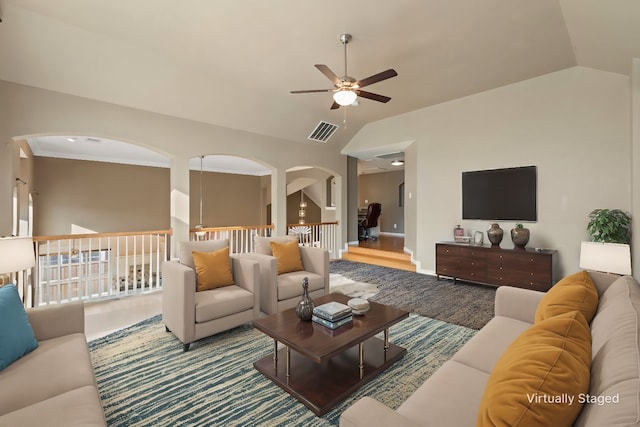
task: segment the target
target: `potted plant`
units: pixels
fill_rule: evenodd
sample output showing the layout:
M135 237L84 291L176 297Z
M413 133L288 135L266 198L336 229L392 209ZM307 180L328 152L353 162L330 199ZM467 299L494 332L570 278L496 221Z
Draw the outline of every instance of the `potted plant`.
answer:
M517 223L514 229L511 230L511 237L512 241L517 248L524 249L530 238L530 233L529 229L523 227L522 223Z
M630 244L631 236L631 230L630 228L631 218L628 213L618 209L595 209L589 215L590 220L587 227L591 240L595 242L614 243Z

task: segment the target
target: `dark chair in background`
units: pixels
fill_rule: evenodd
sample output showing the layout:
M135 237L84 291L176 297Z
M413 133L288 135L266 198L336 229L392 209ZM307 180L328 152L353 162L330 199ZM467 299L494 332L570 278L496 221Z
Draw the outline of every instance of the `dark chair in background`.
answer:
M377 239L377 236L372 235L371 230L372 229L378 226L378 220L381 213L381 203L370 203L368 206L367 213L364 219L360 221L359 226L359 240L370 239Z

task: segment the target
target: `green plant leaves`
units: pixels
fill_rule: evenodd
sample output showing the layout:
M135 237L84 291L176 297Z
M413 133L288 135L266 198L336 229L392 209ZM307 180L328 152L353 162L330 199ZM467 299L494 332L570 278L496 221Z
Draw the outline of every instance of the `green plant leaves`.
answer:
M619 243L629 244L631 239L630 228L631 217L628 213L618 209L611 210L607 209L595 209L589 215L590 220L588 224L587 229L593 242Z

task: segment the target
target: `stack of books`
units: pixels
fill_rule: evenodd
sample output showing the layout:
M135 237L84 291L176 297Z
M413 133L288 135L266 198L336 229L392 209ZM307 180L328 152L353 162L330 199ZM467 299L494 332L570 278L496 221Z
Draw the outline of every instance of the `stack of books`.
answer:
M347 305L336 302L330 302L318 306L313 309L312 321L331 329L336 329L351 322L353 318L352 313L352 309Z

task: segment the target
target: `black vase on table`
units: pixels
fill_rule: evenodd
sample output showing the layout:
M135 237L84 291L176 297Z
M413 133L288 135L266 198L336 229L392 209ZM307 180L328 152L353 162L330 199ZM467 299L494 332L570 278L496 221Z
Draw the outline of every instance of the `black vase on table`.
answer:
M304 321L308 321L312 319L313 310L315 307L313 300L309 297L308 290L308 278L304 277L302 285L303 291L302 297L296 308L296 314L300 319Z

